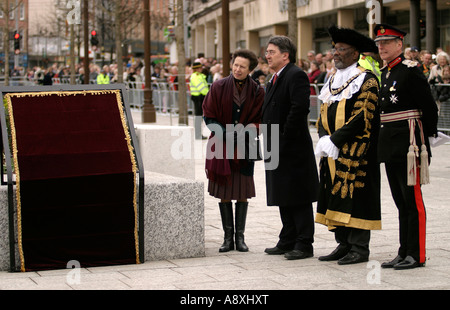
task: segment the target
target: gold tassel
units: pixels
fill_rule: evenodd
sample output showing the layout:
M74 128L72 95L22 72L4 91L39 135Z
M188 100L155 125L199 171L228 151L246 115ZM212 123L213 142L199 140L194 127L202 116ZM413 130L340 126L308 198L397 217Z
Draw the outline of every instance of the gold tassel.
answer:
M420 158L421 156L420 169L420 183L423 184L428 184L430 183L429 176L429 168L428 155L427 148L425 144L422 144L421 149L421 153Z
M408 175L407 176L408 182L407 186L414 186L416 183L416 158L413 145L409 145L409 150L407 156L407 171Z

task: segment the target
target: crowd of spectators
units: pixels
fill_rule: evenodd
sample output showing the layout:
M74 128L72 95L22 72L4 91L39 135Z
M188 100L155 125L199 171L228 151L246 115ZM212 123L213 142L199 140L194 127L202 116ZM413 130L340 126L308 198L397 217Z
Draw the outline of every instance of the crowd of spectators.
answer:
M416 47L407 47L404 52L405 58L416 61L432 87L433 93L438 104L450 99L450 86L441 86L450 83L450 66L449 55L440 48L433 53L426 50L420 50ZM300 58L297 65L307 73L310 83L320 85L326 82L335 71L332 51L318 52L312 50L307 53L306 58ZM46 68L34 67L24 72L24 68L12 68L10 77L24 77L28 80L37 82L42 85L51 85L57 77L62 83L70 81L70 66L58 66L56 63ZM158 82L171 90L177 90L178 80L178 65L167 62L153 63L151 69L153 81ZM91 63L89 67L89 77L90 83L103 84L115 83L119 82L118 71L118 65L114 63L101 66ZM124 64L122 81L134 86L145 81L144 74L144 64L141 59L137 58ZM203 64L203 72L210 84L224 76L222 62L213 58L207 58L200 55L194 60ZM251 74L252 78L264 86L270 81L272 74L264 57L259 57L259 63L257 67ZM82 83L85 75L83 63L75 65L77 83ZM190 60L185 67L186 81L187 83L192 72ZM311 94L316 96L316 88L311 86ZM383 65L381 60L371 55L380 62L380 69Z
M59 65L55 63L48 67L44 67L37 66L27 69L26 72L22 74L27 80L35 82L42 85L52 85L57 78L60 83L69 83L70 79L70 67L67 65ZM89 65L89 80L91 84L105 84L116 83L119 81L118 72L118 65L115 63L101 66L97 64L91 63ZM142 77L142 73L143 64L139 58L135 61L124 64L122 81L127 82L139 82L143 81ZM82 63L80 63L75 65L75 69L76 83L82 84L84 80L85 76L84 68Z

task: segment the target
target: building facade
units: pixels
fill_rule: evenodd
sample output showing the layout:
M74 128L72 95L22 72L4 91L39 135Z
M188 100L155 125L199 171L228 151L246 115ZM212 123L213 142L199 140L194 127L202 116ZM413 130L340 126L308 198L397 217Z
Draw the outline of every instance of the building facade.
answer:
M445 0L297 0L298 48L298 58L306 58L308 51L324 52L331 47L327 29L332 24L355 29L367 35L371 35L374 23L381 22L392 24L409 33L405 40L406 46L414 46L434 52L439 46L449 53L450 49L450 1ZM274 35L286 35L288 30L288 7L287 0L229 0L230 46L231 51L240 48L249 48L260 56L264 55L265 46L269 38ZM211 0L192 0L192 11L188 17L191 24L191 51L193 55L203 54L207 57L222 58L222 32L221 28L222 18L221 1Z

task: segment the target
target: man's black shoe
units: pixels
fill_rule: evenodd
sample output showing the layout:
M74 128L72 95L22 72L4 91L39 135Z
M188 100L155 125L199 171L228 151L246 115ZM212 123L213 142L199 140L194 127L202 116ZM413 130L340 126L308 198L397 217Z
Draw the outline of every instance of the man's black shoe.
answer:
M422 267L426 264L422 263L420 263L410 256L407 256L404 260L394 265L394 269L397 270L401 270L410 269L418 267Z
M283 250L277 247L272 247L274 248L266 248L264 252L270 255L279 255L284 254L290 251L291 250Z
M348 248L342 246L338 246L335 250L328 255L324 256L320 256L318 259L321 261L331 261L338 260L344 257L349 252Z
M313 253L311 252L304 252L300 250L293 250L288 252L284 255L286 259L291 260L303 259L306 258L313 257Z
M403 261L405 259L399 255L398 256L393 259L393 260L389 262L385 262L381 264L381 267L384 268L394 268L395 265Z
M368 257L367 256L363 256L360 254L356 252L349 252L347 255L342 258L338 260L338 264L341 265L355 264L357 263L366 262L368 261Z

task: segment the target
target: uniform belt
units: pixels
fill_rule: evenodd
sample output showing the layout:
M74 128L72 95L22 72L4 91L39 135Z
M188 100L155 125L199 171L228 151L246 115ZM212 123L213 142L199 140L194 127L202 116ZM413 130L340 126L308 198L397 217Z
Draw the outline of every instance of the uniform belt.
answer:
M415 109L414 110L410 110L397 112L382 114L380 116L381 123L393 122L397 121L413 119L417 119L421 117L423 113L419 110Z
M411 110L382 114L380 116L381 123L394 122L396 121L407 120L408 122L410 137L410 144L407 155L407 178L409 187L417 184L417 181L420 181L420 184L425 184L429 183L428 159L428 155L422 123L420 119L422 115L422 111L415 109ZM419 149L416 143L415 128L416 122L419 127L421 142L421 149L419 155Z

